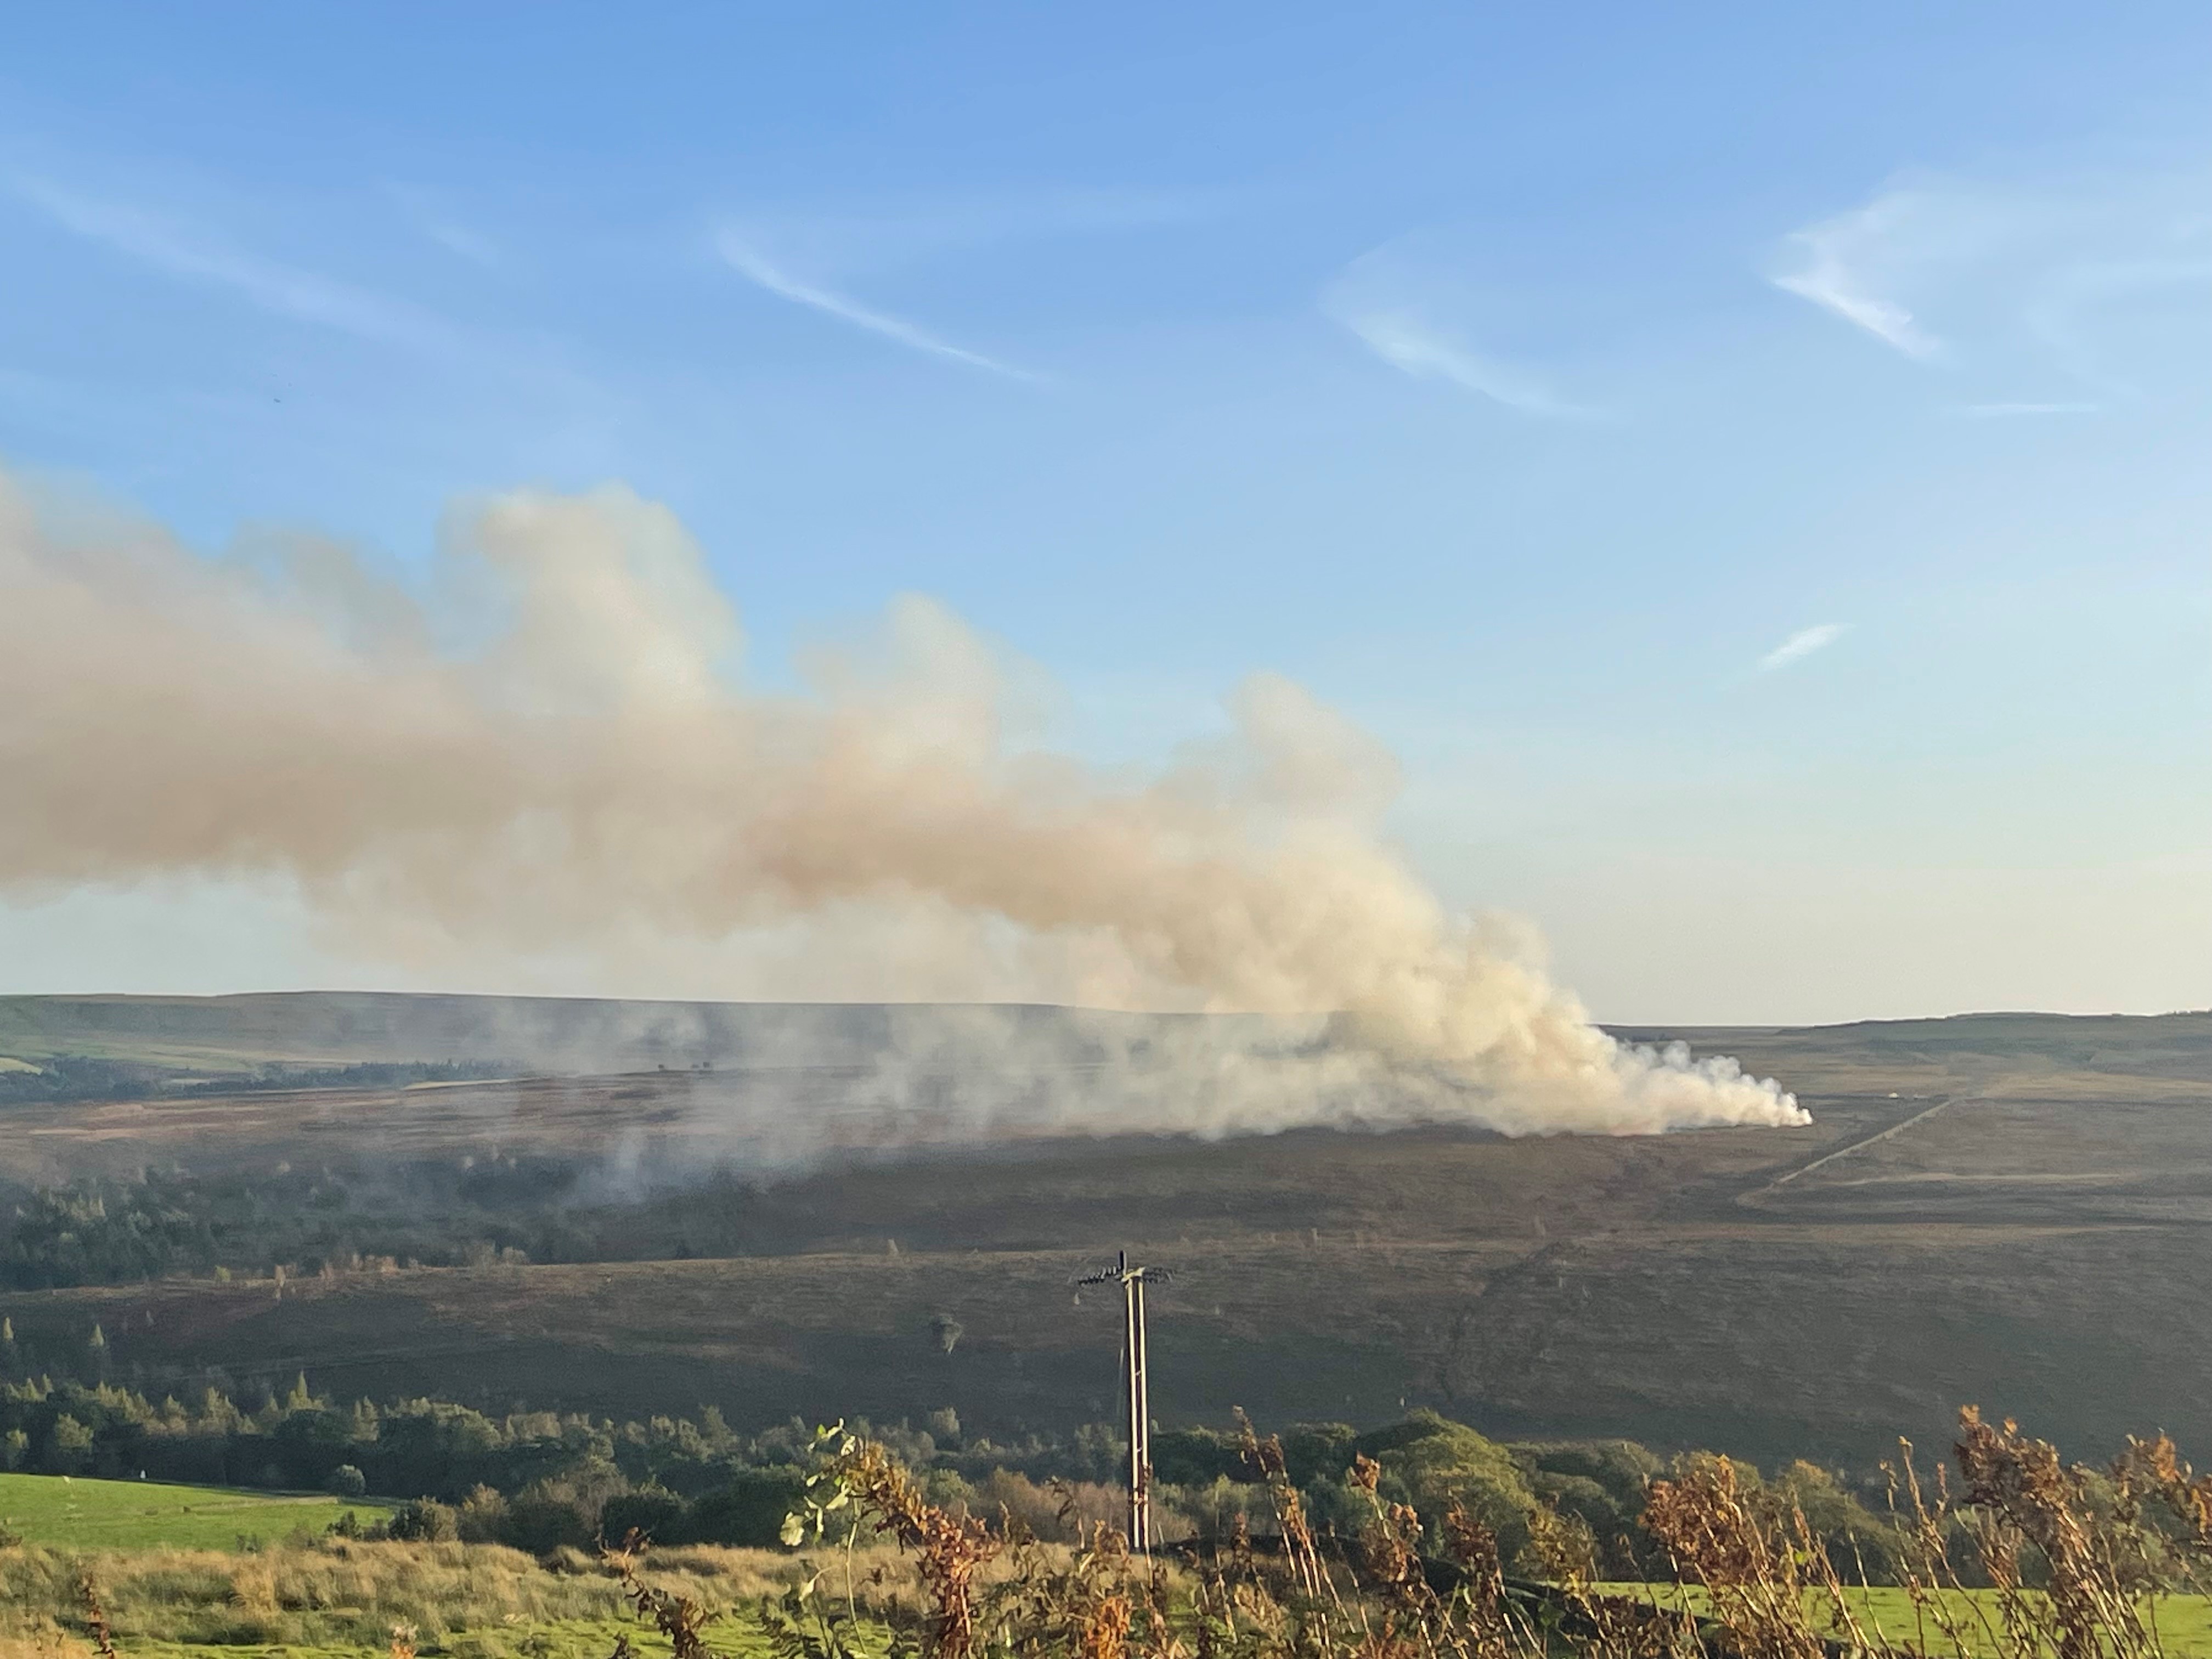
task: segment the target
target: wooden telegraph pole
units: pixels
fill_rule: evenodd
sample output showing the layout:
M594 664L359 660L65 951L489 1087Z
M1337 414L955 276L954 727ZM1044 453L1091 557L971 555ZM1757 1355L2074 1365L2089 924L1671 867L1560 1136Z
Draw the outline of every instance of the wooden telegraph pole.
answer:
M1130 1266L1126 1250L1118 1253L1116 1267L1079 1278L1078 1285L1119 1283L1124 1293L1124 1320L1121 1365L1128 1435L1129 1545L1133 1551L1148 1554L1152 1545L1151 1501L1152 1469L1149 1449L1149 1407L1145 1287L1147 1281L1161 1282L1169 1276L1161 1270Z

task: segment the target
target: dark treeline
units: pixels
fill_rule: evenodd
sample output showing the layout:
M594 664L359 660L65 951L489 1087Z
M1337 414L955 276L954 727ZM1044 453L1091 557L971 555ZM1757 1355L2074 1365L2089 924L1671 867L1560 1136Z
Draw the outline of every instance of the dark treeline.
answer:
M446 1401L338 1403L313 1395L302 1377L288 1391L243 1405L216 1387L156 1401L130 1388L38 1376L0 1386L0 1468L11 1471L412 1498L402 1528L542 1550L643 1525L664 1540L771 1545L799 1486L815 1431L799 1421L748 1436L733 1431L714 1407L692 1419L619 1422L574 1413L520 1412L495 1417ZM950 1410L933 1413L927 1425L871 1431L933 1480L933 1491L953 1502L1012 1469L1033 1471L1037 1480L1094 1480L1116 1466L1123 1450L1103 1430L1084 1429L1066 1441L1032 1439L1008 1446L964 1436ZM0 1358L9 1348L9 1330L0 1324Z
M446 1061L366 1062L335 1066L303 1066L270 1063L241 1072L181 1077L173 1069L141 1062L118 1061L95 1056L62 1054L42 1060L34 1070L0 1069L0 1109L13 1103L143 1099L161 1096L210 1092L234 1093L332 1087L401 1087L417 1083L468 1081L511 1075L515 1068L504 1063Z
M360 1062L323 1068L270 1064L247 1073L173 1080L167 1091L173 1094L264 1092L326 1088L402 1088L421 1084L479 1081L514 1076L525 1068L508 1061L409 1061Z
M635 1189L605 1185L599 1163L558 1156L489 1152L434 1158L337 1160L308 1167L283 1164L246 1170L149 1170L131 1179L88 1177L0 1197L0 1289L54 1289L179 1278L303 1276L412 1266L470 1266L494 1260L559 1262L683 1258L773 1249L779 1240L778 1219L759 1187L722 1171L643 1198Z
M29 1103L141 1099L161 1093L170 1073L163 1068L141 1063L117 1061L91 1056L63 1055L48 1058L35 1068L0 1070L0 1106Z
M290 1277L400 1267L478 1265L491 1260L567 1261L594 1259L602 1249L584 1216L564 1206L582 1177L578 1165L562 1160L506 1157L361 1166L291 1167L205 1176L156 1170L129 1182L90 1179L37 1189L11 1204L0 1223L0 1289L29 1290L132 1283L171 1277L267 1276L281 1267Z
M664 1542L771 1546L803 1486L814 1430L799 1421L751 1435L736 1431L711 1407L696 1418L619 1422L574 1413L520 1412L496 1417L440 1400L338 1403L314 1395L305 1380L246 1405L210 1386L188 1403L111 1385L39 1376L0 1387L0 1465L14 1470L404 1498L391 1525L395 1535L502 1542L539 1553L639 1529ZM1502 1443L1425 1411L1366 1432L1340 1424L1293 1425L1280 1435L1287 1470L1317 1524L1357 1536L1373 1504L1351 1481L1356 1459L1379 1465L1382 1493L1437 1523L1455 1505L1484 1521L1510 1557L1527 1543L1540 1509L1565 1515L1587 1529L1607 1575L1634 1578L1661 1565L1640 1524L1649 1482L1672 1465L1626 1441ZM1114 1518L1125 1445L1105 1425L1006 1444L966 1434L949 1407L915 1425L867 1429L917 1475L933 1503L1017 1520L1038 1536L1060 1535L1077 1522ZM1273 1509L1238 1432L1187 1427L1156 1436L1156 1496L1165 1535L1218 1540L1270 1529ZM1866 1487L1802 1462L1768 1477L1764 1486L1798 1508L1828 1544L1861 1559L1875 1583L1893 1573L1898 1538ZM1736 1463L1739 1480L1759 1486L1759 1471Z

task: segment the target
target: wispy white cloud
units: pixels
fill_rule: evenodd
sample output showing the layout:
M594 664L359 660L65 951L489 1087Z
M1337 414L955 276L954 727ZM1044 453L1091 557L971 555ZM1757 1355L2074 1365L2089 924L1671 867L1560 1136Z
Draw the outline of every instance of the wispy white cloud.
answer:
M1770 276L1775 285L1832 312L1910 357L1934 358L1942 349L1942 342L1925 330L1906 306L1875 290L1887 274L1881 253L1896 236L1900 222L1911 218L1919 204L1914 196L1900 193L1880 198L1866 207L1802 229L1785 239L1787 262Z
M1831 645L1846 631L1846 625L1831 623L1814 625L1795 633L1760 659L1756 665L1757 673L1768 673L1787 667Z
M521 400L547 447L568 446L593 453L634 414L635 402L617 384L610 384L559 339L470 326L415 302L249 251L210 225L58 181L52 174L0 172L0 197L10 197L42 213L65 231L125 258L159 276L239 301L258 313L382 348L404 380L439 390L436 416L467 427L453 410L498 408L502 398ZM226 422L287 403L279 388L259 383L241 402L238 385L173 391L195 411L181 418ZM48 399L44 417L69 418L65 399Z
M1322 310L1390 367L1415 378L1443 380L1522 413L1550 419L1601 419L1604 413L1562 393L1549 374L1491 343L1501 331L1512 333L1506 319L1517 315L1523 337L1528 332L1528 298L1471 283L1467 273L1481 264L1481 250L1431 233L1414 233L1371 250L1342 268L1319 296Z
M880 336L911 349L1010 378L1032 381L1041 378L1031 372L958 345L914 323L868 307L830 289L800 280L770 261L734 232L725 231L716 238L717 251L731 267L764 290L789 301L815 309L851 325Z
M1449 329L1433 324L1416 312L1340 308L1337 319L1388 364L1413 377L1444 380L1522 412L1553 418L1589 419L1598 412L1565 399L1537 375L1482 353Z
M265 311L368 339L433 353L450 350L459 343L459 334L441 318L418 307L315 273L245 252L203 231L120 203L79 192L43 178L19 175L7 181L12 192L69 231L176 277L228 290Z
M2212 283L2212 219L2201 207L2209 184L2201 171L2084 171L2021 179L1923 174L1883 187L1860 207L1812 223L1784 237L1767 268L1767 279L1912 359L1976 369L2005 362L2062 374L2113 397L2127 394L2131 364L2150 377L2191 354L2179 347L2179 330L2199 328ZM2069 400L2003 412L2083 413Z

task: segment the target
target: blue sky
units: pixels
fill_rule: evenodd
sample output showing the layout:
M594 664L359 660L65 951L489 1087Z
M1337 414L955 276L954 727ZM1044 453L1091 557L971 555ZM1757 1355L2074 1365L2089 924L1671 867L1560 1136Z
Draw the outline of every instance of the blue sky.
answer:
M936 595L1060 683L1059 738L1103 760L1145 760L1220 725L1219 696L1249 670L1287 673L1376 731L1407 766L1393 833L1451 901L1531 917L1600 1016L1626 1020L1814 1020L2011 1006L2145 1010L2212 1005L2211 139L2203 90L2212 20L2202 6L1328 7L43 7L13 18L0 82L0 461L130 501L213 551L254 524L312 524L402 563L423 559L451 500L495 488L624 481L678 511L744 611L755 674L776 680L794 647L912 590ZM0 911L0 989L217 988L388 981L388 971L319 957L279 896L185 890L49 896Z

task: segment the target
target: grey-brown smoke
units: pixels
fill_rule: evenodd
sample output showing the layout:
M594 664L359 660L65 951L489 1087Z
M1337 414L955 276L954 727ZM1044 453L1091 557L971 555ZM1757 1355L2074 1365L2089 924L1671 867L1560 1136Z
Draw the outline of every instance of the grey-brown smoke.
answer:
M1104 1003L1276 1015L1266 1042L1210 1035L1137 1093L1135 1127L1218 1133L1318 1121L1467 1121L1514 1133L1803 1121L1792 1097L1733 1065L1622 1047L1522 952L1449 914L1375 832L1395 769L1370 738L1281 678L1255 675L1233 695L1235 735L1141 779L1107 774L1008 738L1006 690L988 651L942 609L918 599L895 605L878 649L823 659L804 696L741 690L737 617L674 516L624 489L494 498L448 525L435 570L419 583L384 579L332 545L300 538L211 561L144 523L46 513L0 479L0 895L190 876L294 882L331 939L364 958L634 961L654 950L706 965L738 940L837 933L857 916L896 916L919 996L942 988L933 952L981 951L1058 976L1048 990ZM1083 1128L1114 1091L1010 1089L1026 1120Z

